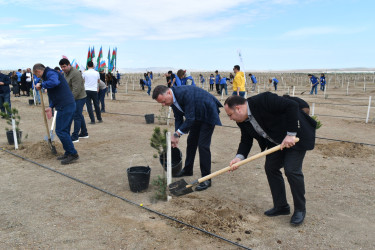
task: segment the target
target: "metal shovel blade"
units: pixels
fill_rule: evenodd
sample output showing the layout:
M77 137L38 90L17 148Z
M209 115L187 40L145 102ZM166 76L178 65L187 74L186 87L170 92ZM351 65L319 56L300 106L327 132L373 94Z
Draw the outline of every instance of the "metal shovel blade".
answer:
M175 196L180 196L188 194L193 192L192 186L190 184L189 186L191 187L187 187L188 185L188 183L183 179L180 180L169 184L168 188L170 193Z
M51 141L55 141L54 140L55 135L53 134L51 134L50 137L51 137ZM44 140L48 142L49 139L47 135L45 135L44 138Z
M54 145L53 145L51 140L49 138L48 143L51 149L52 154L57 155L57 151Z

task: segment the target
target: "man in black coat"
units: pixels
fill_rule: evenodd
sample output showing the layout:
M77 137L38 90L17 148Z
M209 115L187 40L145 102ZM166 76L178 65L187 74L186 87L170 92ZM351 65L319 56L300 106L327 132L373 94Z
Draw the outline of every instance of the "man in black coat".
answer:
M297 102L288 98L280 97L275 94L268 92L249 97L247 100L239 96L232 96L227 99L224 104L224 108L230 119L236 121L241 131L241 138L236 157L229 163L233 170L239 168L232 165L247 157L253 144L253 139L257 140L262 151L280 144L282 149L266 156L265 169L273 200L273 208L264 213L268 216L274 216L290 214L290 208L287 202L286 196L284 179L280 170L283 166L291 189L294 203L294 213L290 222L294 225L298 225L302 223L305 217L306 211L306 207L304 177L302 171L302 164L307 150L313 150L315 143L315 134L316 122L304 112L300 108ZM297 143L294 142L297 136L301 140Z

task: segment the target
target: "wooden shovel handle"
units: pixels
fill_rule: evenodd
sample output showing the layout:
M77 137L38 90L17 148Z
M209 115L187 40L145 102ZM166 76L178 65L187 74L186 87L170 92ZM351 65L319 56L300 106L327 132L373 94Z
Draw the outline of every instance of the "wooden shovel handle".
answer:
M48 124L45 112L45 106L43 96L42 90L40 90L40 94L42 107L42 114L43 116L46 129L48 138L48 140L51 140L50 136L49 127L48 129Z
M281 146L282 145L279 145L274 147L257 154L241 161L234 164L232 165L235 166L240 166L245 164L249 162L277 151L280 150ZM201 183L207 180L212 178L229 171L232 168L229 166L227 167L222 169L215 172L211 174L198 179L198 183ZM299 140L299 138L297 138L296 137L295 142L296 144Z

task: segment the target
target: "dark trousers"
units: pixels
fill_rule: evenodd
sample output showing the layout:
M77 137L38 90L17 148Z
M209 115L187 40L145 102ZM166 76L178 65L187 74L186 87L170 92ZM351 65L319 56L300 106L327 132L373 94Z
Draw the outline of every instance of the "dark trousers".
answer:
M72 139L78 139L79 133L80 131L82 135L87 135L87 129L83 114L82 113L84 104L86 103L86 97L78 100L75 100L76 104L76 109L73 117L74 123L74 130L72 134Z
M98 97L100 102L101 108L101 112L105 112L105 94L107 90L107 88L99 90Z
M217 93L220 94L220 84L215 84Z
M187 140L187 144L185 165L184 169L188 172L193 172L193 167L197 148L199 149L200 165L201 173L202 177L211 174L211 156L210 147L212 135L214 130L215 126L204 122L195 121L193 125L190 130Z
M274 207L281 207L287 205L287 203L284 179L280 170L283 166L284 168L285 174L288 180L293 198L295 211L305 211L306 207L305 206L306 202L305 197L305 193L304 176L302 172L302 165L303 161L306 151L299 151L291 149L283 149L285 150L275 152L266 156L265 169L273 200Z
M91 122L95 122L95 118L93 112L91 101L91 99L94 105L96 116L99 121L102 120L100 108L99 109L98 92L96 91L86 91L87 96L86 99L86 103L87 109Z
M213 89L214 84L210 84L210 90L214 90Z
M70 134L70 130L73 119L73 116L76 110L76 104L74 103L70 103L72 104L67 105L62 108L56 109L58 112L57 111L56 124L56 134L59 138L62 144L65 151L65 155L72 154L77 154L77 152L73 145L72 140Z
M5 107L2 105L6 102L9 103L9 107L11 107L10 96L10 92L7 91L6 93L0 93L0 106L1 112L5 112Z

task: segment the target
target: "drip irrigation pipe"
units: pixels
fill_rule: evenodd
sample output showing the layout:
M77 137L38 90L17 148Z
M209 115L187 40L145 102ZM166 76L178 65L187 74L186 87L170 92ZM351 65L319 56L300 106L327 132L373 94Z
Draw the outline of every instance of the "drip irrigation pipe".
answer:
M135 202L120 196L98 187L79 179L59 171L46 166L12 152L3 148L1 148L1 150L12 155L34 164L38 166L56 173L87 186L99 191L116 198L129 203L136 206L144 209L152 213L154 213L160 216L181 224L204 233L232 244L241 248L250 250L252 249L242 245L225 238L203 229L184 222L175 218L162 213L147 207L142 204L138 204Z
M318 137L316 136L317 139L321 139L340 142L345 142L350 143L363 145L370 146L375 146L375 144L364 143L360 142L355 142L343 140L334 139L328 138Z
M330 117L345 118L350 118L357 119L361 119L365 120L367 118L363 117L356 117L342 116L327 115L321 114L315 114L315 116L323 116Z

